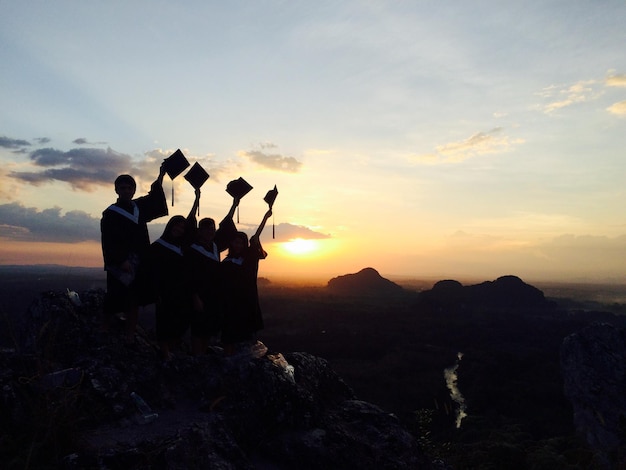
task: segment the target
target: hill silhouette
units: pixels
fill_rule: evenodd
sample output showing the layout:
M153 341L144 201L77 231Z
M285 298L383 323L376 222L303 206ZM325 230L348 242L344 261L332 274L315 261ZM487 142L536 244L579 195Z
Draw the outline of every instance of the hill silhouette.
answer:
M445 280L435 283L433 289L420 293L420 303L437 305L441 308L482 309L505 311L525 309L548 309L554 307L554 303L547 300L541 290L522 281L518 276L507 275L498 278L494 281L487 281L474 285L464 286L456 280Z
M379 295L396 294L402 292L403 288L399 285L383 277L373 268L367 267L357 273L344 275L333 278L328 281L327 288L335 292L351 295Z

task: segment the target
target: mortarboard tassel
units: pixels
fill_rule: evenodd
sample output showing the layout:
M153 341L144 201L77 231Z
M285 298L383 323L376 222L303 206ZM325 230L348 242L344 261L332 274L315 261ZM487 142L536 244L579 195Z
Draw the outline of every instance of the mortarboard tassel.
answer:
M275 230L274 215L272 214L273 221L272 222L272 238L275 239Z
M174 193L173 182L172 180L171 193L172 207L174 207Z
M239 208L237 205L237 223L239 223Z

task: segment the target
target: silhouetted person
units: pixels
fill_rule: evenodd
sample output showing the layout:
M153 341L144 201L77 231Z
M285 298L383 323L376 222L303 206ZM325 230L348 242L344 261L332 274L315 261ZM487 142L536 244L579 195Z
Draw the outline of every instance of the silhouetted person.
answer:
M268 219L273 214L269 209L264 216L256 232L250 239L249 245L247 234L238 231L230 243L228 255L222 262L222 273L224 285L224 322L222 334L222 341L224 345L225 355L234 354L237 343L253 341L257 332L264 327L258 296L257 280L259 260L266 258L267 254L262 247L259 238Z
M149 254L149 263L151 284L156 296L156 336L163 360L167 361L170 357L171 351L180 345L183 336L190 324L191 308L191 299L188 278L185 267L183 255L187 225L185 217L177 214L169 220L161 237L150 245Z
M146 255L150 245L147 223L157 218L169 214L162 185L165 169L162 163L158 177L152 184L150 192L145 196L133 199L136 189L136 182L131 175L121 175L116 178L114 185L118 200L103 212L101 223L101 238L104 263L107 274L107 291L104 301L104 312L101 329L108 332L114 314L122 312L126 320L126 341L133 341L138 319L138 309L140 305L146 305L152 301L148 296L143 272Z
M219 224L219 229L216 230L215 221L211 218L203 218L197 225L195 216L200 198L200 189L196 189L196 198L194 204L187 220L189 225L194 232L193 241L184 254L190 283L192 307L191 328L192 354L197 355L206 353L212 337L217 337L221 331L223 318L223 294L221 272L221 252L228 248L230 239L237 233L236 228L232 219L239 202L239 198L233 198L233 203L227 215Z

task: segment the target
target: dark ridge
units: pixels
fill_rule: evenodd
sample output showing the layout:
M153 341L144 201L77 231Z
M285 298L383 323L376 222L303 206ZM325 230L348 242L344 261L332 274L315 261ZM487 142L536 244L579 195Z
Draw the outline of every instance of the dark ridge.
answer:
M453 280L445 280L437 282L431 290L422 292L419 296L418 303L423 304L429 304L455 308L472 309L481 308L490 310L507 311L513 311L523 309L547 309L554 308L554 304L546 299L543 292L539 289L522 281L518 276L507 275L498 278L494 281L486 281L477 285L463 286L460 282Z
M403 292L403 288L397 284L381 276L375 269L369 267L363 269L357 273L353 274L348 274L336 277L328 281L327 287L331 290L344 294L361 295L383 295Z

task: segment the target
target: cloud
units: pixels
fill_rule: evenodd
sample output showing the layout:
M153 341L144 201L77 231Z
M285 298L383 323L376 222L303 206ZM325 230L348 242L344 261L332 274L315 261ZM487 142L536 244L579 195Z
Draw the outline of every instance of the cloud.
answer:
M308 239L326 239L331 238L331 234L325 234L314 231L304 226L295 225L287 223L281 223L276 226L275 232L276 234L276 241L289 241L297 238Z
M284 242L293 240L297 238L308 239L325 239L332 238L330 234L326 234L315 231L307 227L288 223L281 223L275 226L275 239L271 240L274 242ZM250 235L256 231L258 227L257 225L242 224L242 230ZM264 230L264 237L263 235L264 244L268 242L267 237L269 225L269 221L268 224Z
M28 208L18 203L0 204L0 237L18 241L75 243L90 240L100 240L99 220L82 211L70 211L62 215L60 208L56 207L39 211L35 208Z
M78 138L71 142L75 143L73 144L82 145L103 145L107 143L105 142L90 142L85 138Z
M260 143L260 147L263 149L273 148L277 148L277 145L271 142L262 142L264 143Z
M33 145L29 141L22 139L15 139L4 136L0 136L0 148L14 149L13 153L20 154L27 153L28 151L27 147L31 147ZM50 139L46 137L41 137L33 139L38 145L43 145L49 143Z
M19 203L0 204L0 239L15 241L39 243L45 242L68 243L75 243L87 241L100 241L100 220L82 211L69 211L62 215L60 207L42 210L31 207L26 207ZM286 223L280 223L275 228L276 239L268 239L269 226L265 228L264 243L289 241L297 238L310 239L329 239L331 235L318 232L307 227ZM151 241L157 239L162 233L165 227L165 222L148 224ZM242 228L251 235L258 227L249 225Z
M626 116L626 100L616 103L606 109L611 113L620 116Z
M27 183L38 185L59 181L68 183L75 189L90 191L99 185L110 185L119 174L128 173L140 178L150 179L156 176L154 169L156 162L151 157L134 166L129 155L117 152L109 148L105 149L89 148L77 148L67 151L63 151L51 148L42 148L31 152L29 157L34 166L46 168L39 171L16 171L9 173L9 176Z
M26 140L20 139L12 139L5 136L0 136L0 147L11 149L19 149L26 146L30 146L32 144Z
M239 156L245 157L258 164L269 169L291 173L297 173L302 165L303 164L293 157L284 156L279 154L269 154L259 150L253 150L251 151L243 151L239 152ZM268 148L268 144L263 144L263 149Z
M489 131L477 133L462 141L438 145L433 152L416 156L411 159L417 162L427 164L452 163L458 163L476 156L490 154L503 153L510 150L516 145L523 143L523 139L511 139L507 136L503 135L503 128L494 128Z
M560 86L552 85L543 89L538 95L550 101L542 107L545 114L550 114L557 110L571 106L575 104L589 101L598 97L602 92L594 92L592 85L596 84L597 80L588 80L584 81L580 81L571 85L566 85Z
M606 78L606 85L612 87L626 87L626 75L613 75Z
M189 156L187 149L180 149L188 159L191 165L196 161L209 173L211 182L220 182L225 175L230 175L233 165L230 161L228 163L217 161L214 156L210 154L204 157L193 158ZM171 150L164 150L160 149L154 149L144 153L147 159L137 163L136 168L143 174L150 178L156 178L155 169L160 162L171 155L175 151ZM175 180L175 184L179 184L183 180L182 177Z

